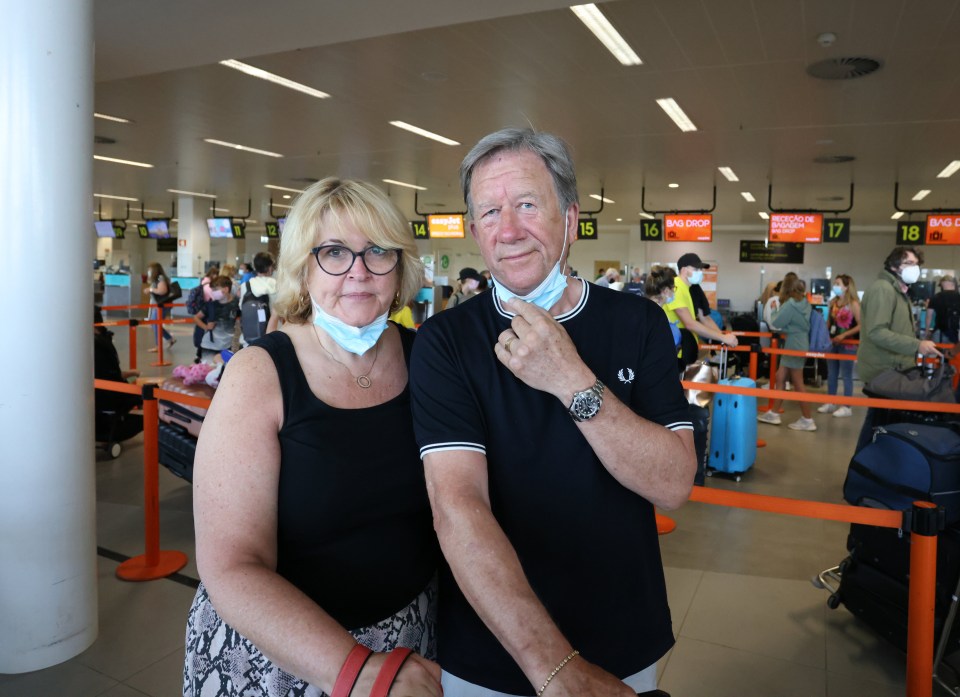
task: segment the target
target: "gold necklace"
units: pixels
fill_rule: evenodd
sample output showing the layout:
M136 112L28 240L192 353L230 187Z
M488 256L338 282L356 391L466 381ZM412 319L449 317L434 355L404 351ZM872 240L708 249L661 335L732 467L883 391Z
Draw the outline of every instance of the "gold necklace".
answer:
M369 377L375 366L378 357L379 349L379 340L375 346L375 353L373 361L370 367L365 373L358 376L354 375L346 365L335 357L332 353L327 350L320 339L316 325L314 325L314 330L318 343L323 351L334 361L343 367L355 380L357 385L365 390L371 387L372 383Z

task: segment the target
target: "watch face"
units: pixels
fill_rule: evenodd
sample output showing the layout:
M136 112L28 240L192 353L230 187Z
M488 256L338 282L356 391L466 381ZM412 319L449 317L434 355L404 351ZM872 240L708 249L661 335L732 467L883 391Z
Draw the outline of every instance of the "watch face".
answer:
M598 412L601 404L600 398L592 390L576 394L571 407L571 411L576 418L583 420L591 418Z

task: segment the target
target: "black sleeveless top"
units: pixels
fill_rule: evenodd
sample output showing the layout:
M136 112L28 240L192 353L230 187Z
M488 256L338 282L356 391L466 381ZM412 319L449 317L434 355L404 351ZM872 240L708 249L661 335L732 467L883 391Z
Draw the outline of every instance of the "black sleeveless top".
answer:
M414 438L408 385L398 396L382 404L360 409L333 408L312 393L288 334L275 331L252 343L268 352L276 365L283 400L284 422L279 434L281 463L278 498L278 573L295 585L347 629L360 628L385 619L409 604L427 585L435 573L439 559L439 547L434 533L422 466ZM415 333L398 326L407 365Z

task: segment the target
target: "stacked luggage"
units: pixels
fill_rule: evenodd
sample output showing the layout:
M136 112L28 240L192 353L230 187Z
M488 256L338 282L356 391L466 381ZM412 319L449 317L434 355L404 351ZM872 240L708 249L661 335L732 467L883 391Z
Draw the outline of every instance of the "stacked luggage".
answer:
M207 410L161 399L159 403L159 462L177 476L192 482L194 458L198 436ZM181 378L171 377L163 382L160 389L211 400L215 389L205 384L185 385Z
M873 440L853 456L844 485L844 500L855 505L906 511L918 500L933 502L942 508L945 528L938 538L935 602L935 639L939 644L937 655L939 659L960 649L960 634L954 624L960 590L960 423L898 423L875 427ZM906 650L909 586L910 532L852 523L847 541L848 555L838 566L820 573L813 583L832 591L827 605L835 610L841 604L901 650Z

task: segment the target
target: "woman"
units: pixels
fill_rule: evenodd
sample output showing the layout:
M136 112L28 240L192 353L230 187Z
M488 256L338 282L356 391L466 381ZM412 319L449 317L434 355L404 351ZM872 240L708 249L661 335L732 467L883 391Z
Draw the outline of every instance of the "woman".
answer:
M285 324L232 357L208 413L196 452L194 487L197 563L202 582L189 614L184 675L184 696L232 695L255 696L331 694L342 670L347 682L359 670L353 696L366 697L378 676L390 683L388 651L403 645L418 652L400 665L392 694L435 697L440 694L440 668L429 659L435 654L435 572L439 555L410 415L407 362L414 334L387 322L388 312L406 304L421 286L422 268L408 223L384 194L370 184L329 178L310 186L298 199L286 222L278 264L277 312ZM363 662L363 644L377 651Z
M855 355L857 350L856 345L843 345L844 340L857 338L860 330L860 304L855 284L851 276L844 274L838 274L833 281L831 299L829 303L829 318L828 325L834 353ZM853 360L828 359L828 395L836 395L838 388L838 377L842 376L844 384L844 396L853 396ZM851 417L852 413L850 407L826 403L817 409L819 413L832 413L834 417Z
M671 268L662 266L654 266L647 276L644 286L644 295L655 302L661 307L673 301L674 297L674 282L677 274ZM681 341L681 333L678 322L669 322L674 343L680 357Z
M771 316L771 328L786 335L784 349L805 352L809 350L810 317L812 309L805 297L806 288L805 283L792 273L788 273L782 282L779 297L779 309ZM806 358L802 356L781 355L774 386L779 390L783 390L788 379L797 392L806 392L803 377L803 368ZM816 431L817 427L811 416L811 410L807 402L800 402L801 418L787 426L792 429L803 431ZM779 412L783 399L777 399L770 410L757 414L760 422L777 425L781 423Z
M157 300L167 295L169 291L169 280L165 275L161 264L155 262L148 265L147 282L149 286L144 292L149 294L151 307L148 311L147 320L168 319L172 309L168 306L158 306ZM167 349L171 347L177 342L162 324L156 324L155 329L155 346L148 349L148 352L157 352L162 337L168 341Z

